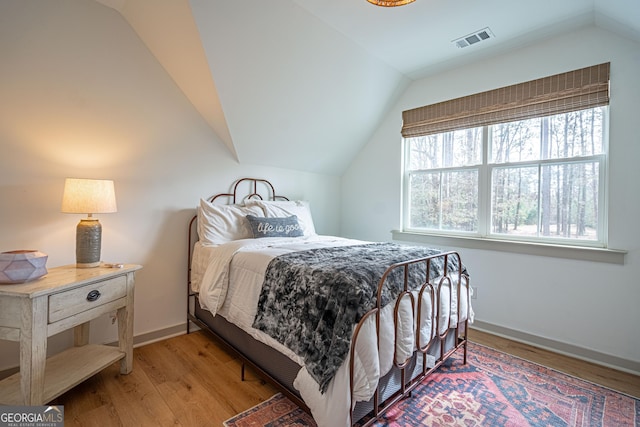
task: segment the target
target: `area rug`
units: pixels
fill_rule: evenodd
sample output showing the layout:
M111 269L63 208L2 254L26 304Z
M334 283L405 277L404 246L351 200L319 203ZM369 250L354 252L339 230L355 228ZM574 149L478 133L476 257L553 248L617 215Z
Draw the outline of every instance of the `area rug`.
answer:
M407 426L461 426L518 427L522 426L617 427L638 427L640 423L640 400L475 343L469 343L468 364L463 365L461 355L456 355L415 390L412 397L399 402L376 426L402 427ZM277 394L268 400L224 422L225 427L287 427L316 426L312 418L281 394Z

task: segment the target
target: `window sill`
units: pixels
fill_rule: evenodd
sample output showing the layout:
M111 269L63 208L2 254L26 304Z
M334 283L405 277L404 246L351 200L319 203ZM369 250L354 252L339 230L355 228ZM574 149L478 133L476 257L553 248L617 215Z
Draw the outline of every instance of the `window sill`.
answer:
M536 243L528 243L500 240L476 238L446 236L407 232L392 230L393 240L417 243L468 248L473 249L489 250L540 256L617 264L623 265L627 251L610 249L556 245Z

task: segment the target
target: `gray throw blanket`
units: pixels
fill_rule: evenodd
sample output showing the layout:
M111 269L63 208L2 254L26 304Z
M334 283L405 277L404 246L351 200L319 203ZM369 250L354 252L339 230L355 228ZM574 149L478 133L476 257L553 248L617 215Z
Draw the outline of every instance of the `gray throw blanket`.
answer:
M443 252L435 249L389 243L376 243L361 245L315 249L287 254L274 258L268 265L253 327L263 331L304 359L307 370L318 383L323 394L338 369L348 356L350 340L354 326L366 313L376 305L376 295L378 283L387 267L395 263L424 257ZM396 297L402 289L403 281L402 269L398 270L388 277L382 299L383 306ZM425 263L410 268L410 284L412 288L424 283ZM443 258L432 261L430 276L434 278L442 274ZM449 272L458 270L456 257L449 257Z

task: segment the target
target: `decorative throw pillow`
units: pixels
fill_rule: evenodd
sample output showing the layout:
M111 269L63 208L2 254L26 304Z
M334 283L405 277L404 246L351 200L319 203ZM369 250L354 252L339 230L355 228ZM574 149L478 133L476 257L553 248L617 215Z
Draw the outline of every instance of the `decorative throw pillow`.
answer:
M254 238L275 237L298 237L303 236L303 232L295 215L287 217L272 217L268 218L264 217L258 217L251 215L247 215L246 217L252 230Z
M292 215L297 216L298 222L303 232L303 236L311 236L316 235L315 229L310 209L309 201L270 201L253 199L245 201L246 206L260 206L264 211L264 217L284 217Z

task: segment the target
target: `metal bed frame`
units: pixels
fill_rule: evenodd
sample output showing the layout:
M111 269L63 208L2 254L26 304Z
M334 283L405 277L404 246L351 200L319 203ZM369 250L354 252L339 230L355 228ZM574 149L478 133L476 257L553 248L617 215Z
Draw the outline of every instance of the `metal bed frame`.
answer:
M394 350L392 371L381 380L370 402L358 402L355 413L351 410L351 425L357 422L360 427L370 426L385 412L399 401L410 396L412 391L459 349L463 350L463 363L467 364L467 347L468 315L471 309L469 277L460 271L452 272L447 269L449 259L454 258L462 265L458 252L450 251L427 257L405 261L389 266L378 283L376 306L366 313L355 327L349 359L350 381L350 393L353 397L354 358L355 346L364 324L371 316L375 316L378 346L380 350L380 328L382 305L382 293L388 276L395 271L400 271L404 279L403 289L396 301L394 311ZM196 226L197 216L194 216L189 223L188 241L189 245L187 281L188 291L187 314L187 334L191 331L190 324L194 323L222 343L225 348L241 360L241 377L244 381L245 365L251 366L258 374L277 388L286 396L309 414L309 408L286 379L287 375L274 374L272 369L265 369L266 365L231 340L224 330L234 326L213 327L211 319L207 320L203 309L198 308L198 295L191 290L191 262L194 244L197 240ZM231 203L236 204L252 198L271 200L289 200L283 196L276 195L273 185L265 179L253 178L241 178L234 183L230 192L218 194L210 198L211 202L226 198ZM399 306L404 298L409 298L413 312L417 313L414 349L414 353L404 361L398 362L395 347ZM461 313L461 290L463 275L467 286L467 315L464 321L458 322L455 328L447 327L444 333L440 335L441 325L440 299L445 286L450 288L448 306L450 307L456 282L458 321ZM444 272L436 284L427 280L418 288L409 289L409 268L424 269L426 279L430 277L431 265L434 258L444 258ZM426 292L431 301L432 312L430 341L421 342L421 326L426 319L421 318L423 297ZM291 365L287 369L295 369L300 367L285 356L256 341L260 353L273 351L269 357L273 364ZM249 185L249 191L241 192L243 185ZM418 290L417 303L412 292Z

